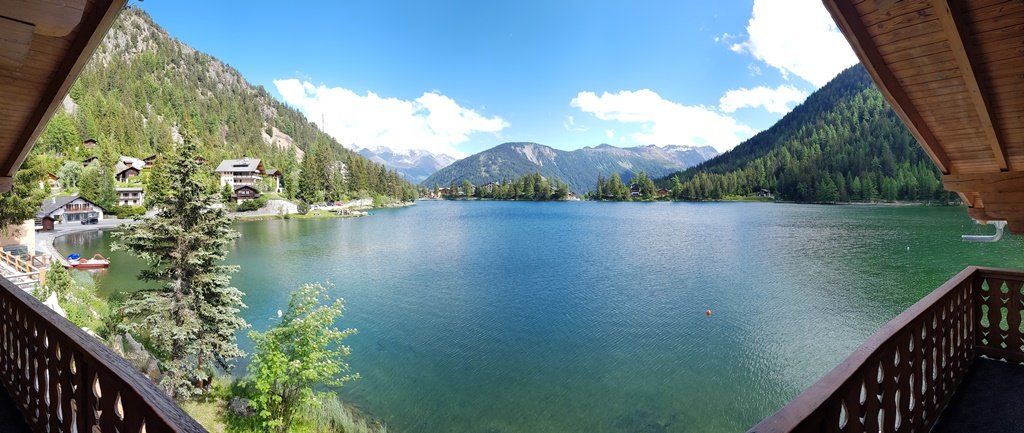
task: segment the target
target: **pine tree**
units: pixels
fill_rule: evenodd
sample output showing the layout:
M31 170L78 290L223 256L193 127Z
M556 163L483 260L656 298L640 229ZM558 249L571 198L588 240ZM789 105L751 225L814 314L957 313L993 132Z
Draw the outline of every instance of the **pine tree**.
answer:
M226 257L226 245L237 236L223 210L212 206L217 199L206 192L205 186L198 174L199 168L194 158L196 147L190 136L186 137L169 166L168 178L172 187L170 195L156 204L161 210L155 217L142 224L132 225L116 233L115 249L129 252L144 259L149 267L140 272L139 280L160 282L162 287L137 292L122 304L120 311L127 320L122 325L122 330L146 337L160 359L164 375L160 384L171 397L182 400L203 391L196 385L209 378L207 372L213 360L226 361L243 355L236 345L235 332L247 325L239 314L243 293L230 285L230 273L236 271L238 267L218 264Z

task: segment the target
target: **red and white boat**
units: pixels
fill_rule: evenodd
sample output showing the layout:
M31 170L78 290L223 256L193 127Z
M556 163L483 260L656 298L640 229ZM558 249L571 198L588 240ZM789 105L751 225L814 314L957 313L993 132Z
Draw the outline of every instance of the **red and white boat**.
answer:
M108 268L110 261L97 252L91 259L69 259L69 264L76 269L93 269Z

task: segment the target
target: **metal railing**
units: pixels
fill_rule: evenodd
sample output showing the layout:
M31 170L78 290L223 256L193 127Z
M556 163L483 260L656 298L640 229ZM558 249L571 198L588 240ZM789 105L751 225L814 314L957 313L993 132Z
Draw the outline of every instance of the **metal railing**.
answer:
M0 378L32 430L38 432L95 432L186 433L207 431L185 413L153 383L103 344L48 308L4 278L0 277Z
M777 412L752 428L750 432L928 432L938 419L975 357L982 356L1016 362L1024 362L1024 293L1024 272L974 267L969 267L882 327L839 365Z

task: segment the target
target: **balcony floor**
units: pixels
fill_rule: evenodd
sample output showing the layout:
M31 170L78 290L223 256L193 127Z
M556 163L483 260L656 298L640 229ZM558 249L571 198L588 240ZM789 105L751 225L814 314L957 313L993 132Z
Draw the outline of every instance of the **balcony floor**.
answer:
M25 423L22 415L17 408L14 401L10 397L4 387L0 384L0 427L0 431L14 433L30 433L31 431Z
M1020 432L1024 423L1024 366L1017 364L981 358L976 358L931 433L974 432Z

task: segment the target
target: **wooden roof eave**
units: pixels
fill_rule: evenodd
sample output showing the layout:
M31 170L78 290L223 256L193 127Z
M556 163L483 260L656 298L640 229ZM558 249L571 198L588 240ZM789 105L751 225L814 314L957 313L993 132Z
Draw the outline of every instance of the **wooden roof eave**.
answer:
M44 2L37 2L22 0L0 0L0 18L17 21L25 21L18 16L26 11L34 12L41 7L51 7L48 17L58 21L81 13L81 19L73 29L74 34L66 54L50 73L50 80L37 99L24 127L14 139L14 148L0 154L0 192L9 191L12 186L14 176L24 161L35 142L61 104L63 99L128 0L95 0L79 2L83 8L68 7L68 3L48 5ZM36 32L42 34L59 34L59 30L40 25ZM0 112L4 111L7 100L2 100L0 104ZM64 21L60 25L67 25Z
M1000 123L1009 122L1019 110L1019 86L1006 80L1006 74L1019 74L1024 65L1020 56L996 61L989 58L993 52L1006 51L1007 41L1020 40L1024 35L1024 20L1020 3L990 4L937 0L895 2L883 0L857 2L849 0L822 0L825 6L886 99L942 173L945 189L957 192L968 208L969 216L980 221L1006 220L1012 233L1024 233L1024 182L1017 181L1024 173L1013 161L1020 165L1023 157L1021 138L1015 129L1002 129ZM926 82L942 83L932 86L921 86Z
M823 0L825 6L880 90L891 106L939 169L942 174L952 174L951 161L909 97L885 62L864 26L856 9L849 1L837 0Z

